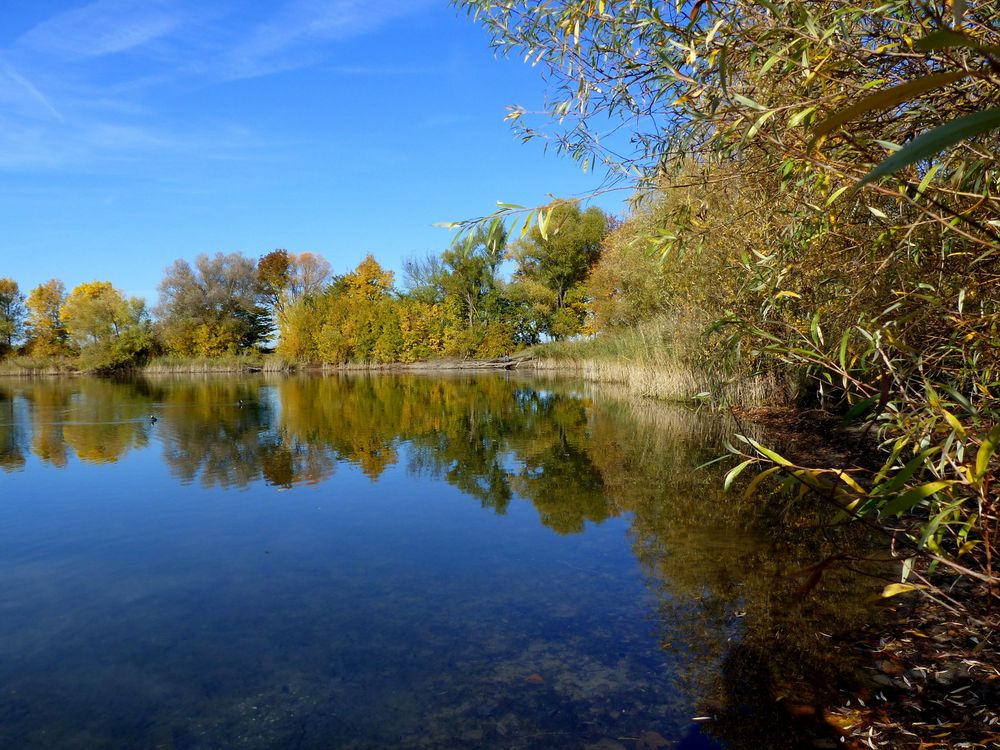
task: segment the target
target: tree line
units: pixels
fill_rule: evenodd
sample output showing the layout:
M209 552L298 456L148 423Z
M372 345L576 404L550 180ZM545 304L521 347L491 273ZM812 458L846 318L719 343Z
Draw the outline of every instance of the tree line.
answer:
M563 203L556 212L551 230L543 234L538 228L513 243L503 234L474 233L439 254L405 261L403 289L396 287L394 275L369 254L350 272L334 276L329 262L318 254L275 250L255 260L239 253L200 255L192 263L180 258L165 270L155 308L142 299L127 296L109 281L84 282L69 291L55 278L23 294L15 279L0 278L0 355L20 354L37 358L76 357L84 369L107 370L138 365L157 355L198 358L213 358L272 349L289 361L319 363L404 363L435 357L496 357L547 338L562 339L584 331L589 316L585 281L598 259L611 222L601 210ZM501 267L508 262L515 266L508 278Z

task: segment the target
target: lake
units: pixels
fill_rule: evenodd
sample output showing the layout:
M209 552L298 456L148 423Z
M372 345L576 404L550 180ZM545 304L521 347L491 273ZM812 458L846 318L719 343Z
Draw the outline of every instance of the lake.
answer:
M0 748L589 748L593 750L797 747L804 731L773 698L847 669L834 641L866 615L860 604L877 584L835 569L805 596L800 573L841 542L809 513L721 489L725 463L695 470L720 453L731 424L684 407L632 401L607 389L568 380L490 374L448 377L389 375L162 378L118 382L85 378L0 381Z

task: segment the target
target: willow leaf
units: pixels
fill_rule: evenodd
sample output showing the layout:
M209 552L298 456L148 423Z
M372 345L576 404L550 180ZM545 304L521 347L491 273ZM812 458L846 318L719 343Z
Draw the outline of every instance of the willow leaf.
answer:
M950 29L941 29L928 34L914 43L914 49L921 51L927 51L958 48L964 48L994 52L1000 52L1000 48L987 46L975 39L961 32Z
M724 480L724 490L728 491L733 482L746 467L756 462L756 459L747 459L736 466L727 473Z
M882 90L865 97L851 106L837 112L817 124L813 131L813 141L829 133L838 127L867 113L889 109L913 98L925 92L958 81L970 74L966 71L952 71L945 73L940 73L905 82L897 86Z
M894 515L911 509L930 496L952 484L952 481L940 480L924 484L909 490L897 496L887 503L883 510L886 515Z
M989 465L990 460L995 452L1000 441L1000 423L992 428L978 450L976 460L976 475L977 479L981 479L986 475Z
M1000 108L993 108L959 118L922 134L882 162L858 183L858 187L895 172L909 165L932 156L962 141L983 133L1000 127Z

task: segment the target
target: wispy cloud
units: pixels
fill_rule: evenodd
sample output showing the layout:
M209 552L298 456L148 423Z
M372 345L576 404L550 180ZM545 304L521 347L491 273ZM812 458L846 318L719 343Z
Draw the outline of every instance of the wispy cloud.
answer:
M322 48L329 43L347 39L367 33L395 19L414 13L429 4L430 0L297 0L288 4L276 15L264 21L251 30L247 37L228 51L224 58L222 69L227 77L236 78L255 77L314 63L322 58Z
M258 77L324 63L330 59L337 43L367 34L430 5L433 0L287 0L281 3L228 0L94 0L56 14L22 32L0 55L0 169L59 169L169 155L202 155L206 158L233 158L240 150L259 159L263 134L253 134L208 112L191 114L163 104L165 100L235 80ZM398 75L420 71L389 65L344 65L325 68L346 75Z
M223 123L210 123L180 130L139 124L125 124L106 121L94 121L73 128L62 126L27 125L0 119L0 171L29 171L83 168L90 169L97 163L107 170L116 171L137 164L176 164L179 160L214 161L240 160L252 155L256 161L273 155L282 145L264 141L256 134L244 128ZM169 179L169 172L163 172L164 179Z
M73 58L97 57L140 48L175 31L181 24L182 19L173 3L154 0L98 0L85 6L64 12L42 22L21 36L16 43L17 48Z
M6 62L0 59L0 101L22 111L30 113L41 112L60 121L64 121L64 117L49 100L35 85Z

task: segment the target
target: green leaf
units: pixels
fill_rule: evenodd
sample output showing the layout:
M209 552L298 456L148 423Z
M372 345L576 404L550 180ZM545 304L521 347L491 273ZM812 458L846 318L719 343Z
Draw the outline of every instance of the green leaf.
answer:
M723 454L701 464L695 467L694 471L699 471L705 468L725 460L726 460L732 457L728 454ZM729 447L727 444L727 448Z
M842 371L847 372L847 364L846 357L851 331L849 327L844 333L840 343L839 352L839 361Z
M732 97L734 101L759 111L766 112L767 108L755 101L739 94L734 94Z
M764 456L780 466L788 467L793 466L792 462L778 454L772 450L765 447L753 439L748 438L744 438L748 443Z
M894 153L901 150L902 146L898 144L888 141L877 139L875 139L874 142L889 151Z
M746 467L756 462L756 459L747 459L736 466L727 473L724 480L724 490L728 491L733 482Z
M928 34L914 43L914 49L921 51L927 51L957 48L966 48L985 51L993 53L1000 52L1000 48L987 46L975 39L963 33L950 29L941 29Z
M955 512L962 503L959 501L948 505L925 525L920 539L917 544L918 548L923 549L925 545L936 546L935 537L939 528L946 518Z
M967 7L967 0L952 0L951 5L954 22L957 26L963 24L965 12Z
M842 194L851 186L845 185L838 189L828 197L825 203L826 207L830 205Z
M746 141L752 140L759 130L778 110L771 110L763 114L758 118L745 135L743 140Z
M520 232L520 237L525 237L529 231L531 223L535 218L536 211L532 210L527 212L523 223Z
M904 486L928 457L937 451L937 448L931 448L922 451L912 459L896 474L889 481L876 485L872 490L871 494L883 496L893 494Z
M809 115L817 109L817 106L813 105L802 110L792 116L788 121L788 127L793 128L798 126Z
M541 209L538 211L537 222L539 232L543 240L548 240L548 233L547 229L549 221L551 217L552 211L551 209Z
M786 53L790 45L787 45L780 50L772 55L763 65L760 70L760 74L762 75L766 74L769 69L782 60L782 56Z
M887 515L894 515L911 509L930 496L953 483L944 479L924 484L909 490L895 497L883 507L883 512Z
M857 188L897 171L920 160L926 159L962 141L983 133L1000 127L1000 107L981 111L952 121L919 136L882 162L859 182Z
M810 336L817 345L823 345L823 339L822 330L820 326L820 312L817 310L812 317L810 325Z
M941 164L934 164L927 172L919 184L917 190L917 195L922 195L939 168Z
M844 124L869 112L886 110L911 99L927 91L961 80L970 74L966 71L953 71L922 77L869 95L852 105L833 114L816 125L813 131L813 142Z
M1000 441L1000 424L996 424L990 431L978 450L976 458L976 477L977 481L982 479L986 474L989 467L990 460L995 452Z
M861 400L851 407L843 417L842 424L847 425L851 423L860 416L871 410L878 400L878 396L873 396Z

